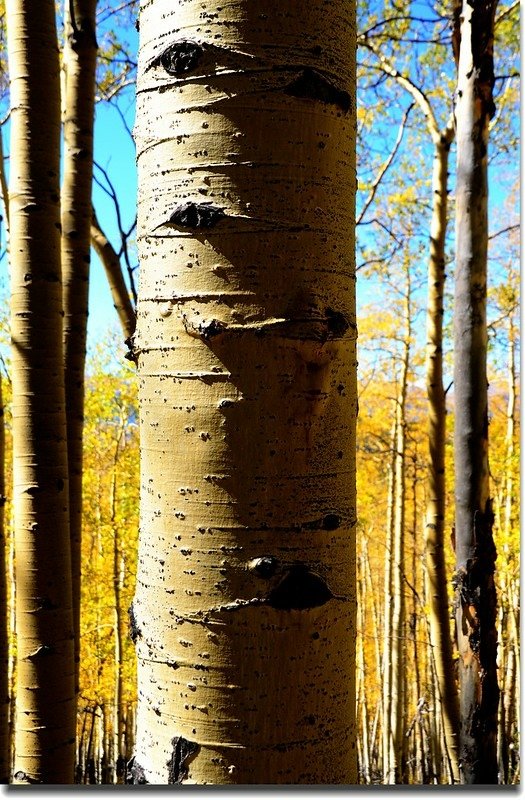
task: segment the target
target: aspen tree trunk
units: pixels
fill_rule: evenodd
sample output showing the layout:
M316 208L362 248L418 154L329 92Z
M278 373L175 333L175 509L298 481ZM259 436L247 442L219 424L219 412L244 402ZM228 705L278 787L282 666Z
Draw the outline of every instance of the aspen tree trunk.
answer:
M68 501L68 484L62 338L59 167L60 119L59 66L54 3L50 0L33 3L26 0L10 0L6 3L11 90L10 229L14 487L13 492L16 562L16 598L17 672L14 781L18 783L69 783L73 781L76 717Z
M428 498L426 512L425 539L428 592L430 601L429 614L431 644L433 649L446 742L453 775L453 783L459 783L459 706L450 630L444 531L445 511L445 465L446 401L443 383L443 327L445 275L445 245L447 221L447 182L450 145L454 130L448 127L435 143L432 189L433 204L430 239L430 251L428 280L426 375L428 404L428 441L429 447Z
M405 588L404 583L405 565L404 561L405 523L405 503L406 399L410 351L411 327L411 296L410 275L407 267L406 275L407 283L404 301L404 333L398 391L396 402L395 476L394 515L393 530L394 534L392 588L392 686L391 691L392 701L391 724L394 741L394 763L391 767L395 783L401 783L403 779L404 766L402 757L403 747L405 708L403 691L406 663L405 612Z
M5 424L2 379L0 374L0 784L9 783L11 763L10 730L9 722L10 718L9 661L8 606L7 573L8 569L8 548L7 544L4 513L5 501Z
M63 301L64 315L64 345L69 477L70 530L75 640L76 688L78 692L78 674L80 654L80 600L82 501L82 463L84 404L84 375L87 327L92 205L91 200L93 160L93 140L95 75L97 51L95 14L96 0L70 0L66 3L64 56L65 70L64 125L64 175L61 197Z
M112 473L110 505L111 509L111 523L114 539L113 564L113 573L115 628L114 656L115 660L114 693L113 734L114 765L117 782L122 773L123 710L122 706L123 684L123 639L121 607L121 598L122 576L123 571L119 529L116 516L117 504L117 472L118 460L122 438L124 434L124 422L123 420L115 446Z
M505 506L503 534L505 543L509 543L515 521L514 502L514 466L516 442L516 363L516 343L517 333L511 313L508 320L508 340L509 344L508 359L508 392L507 415L506 448L506 460L507 466L505 480Z
M356 406L353 235L355 172L354 149L354 72L355 32L352 6L338 2L285 3L237 1L227 4L146 0L141 7L136 139L139 175L140 294L135 348L140 376L141 456L141 529L136 593L129 615L138 661L137 743L127 779L136 784L350 784L356 781L355 734L355 546L354 447Z
M456 511L455 531L456 549L456 623L459 664L461 733L460 738L460 762L462 781L468 784L497 784L496 734L497 730L498 690L496 665L497 643L494 573L496 554L492 533L493 517L489 492L487 385L486 357L487 347L486 308L488 224L487 201L488 196L487 169L488 125L493 113L493 34L496 0L464 0L460 15L460 36L456 101L457 174L456 197L456 276L454 330L455 365L454 372L455 416L454 448L456 481L455 491Z
M392 690L393 606L392 602L394 559L394 513L396 478L397 415L395 412L391 438L392 448L388 477L387 512L387 521L386 526L387 544L385 554L384 596L384 622L382 672L382 723L383 783L388 785L395 782L394 759L394 732L392 726Z

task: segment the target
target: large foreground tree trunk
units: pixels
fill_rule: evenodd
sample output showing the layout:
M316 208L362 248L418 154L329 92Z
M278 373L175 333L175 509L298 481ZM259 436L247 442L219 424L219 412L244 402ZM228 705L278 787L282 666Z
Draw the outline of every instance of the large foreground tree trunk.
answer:
M137 588L129 619L138 657L139 693L136 751L129 768L129 782L163 784L348 784L356 781L354 659L355 621L355 335L353 235L355 173L354 150L354 21L351 7L341 2L251 2L178 4L156 0L142 4L136 137L139 173L140 298L135 348L140 376L141 458L141 526Z
M455 370L454 376L455 416L454 452L455 461L456 623L459 664L461 730L460 737L461 780L468 784L497 783L496 735L497 730L498 690L496 666L497 644L494 569L496 554L492 533L493 516L489 492L487 380L486 362L487 348L486 306L488 224L487 201L488 197L487 170L488 127L493 111L493 31L496 0L464 0L460 14L460 36L456 101L457 170L456 197L456 279L454 325Z
M92 185L95 76L97 49L95 30L96 0L70 0L66 3L64 56L65 74L64 120L64 176L61 201L62 229L62 263L64 318L64 345L67 416L71 558L75 639L75 656L77 692L80 654L80 595L82 504L82 464L84 409L84 375L86 348L92 209L91 197Z
M53 0L11 0L7 3L8 45L11 84L10 235L14 486L13 493L16 560L16 611L17 657L16 720L14 781L18 783L72 783L73 773L76 718L68 502L68 484L62 331L59 171L60 117L59 63Z

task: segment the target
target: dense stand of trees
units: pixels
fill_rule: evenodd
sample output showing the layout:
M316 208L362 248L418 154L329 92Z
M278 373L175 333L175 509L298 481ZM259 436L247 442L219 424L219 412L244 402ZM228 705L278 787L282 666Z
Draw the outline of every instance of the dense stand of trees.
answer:
M121 101L134 85L137 58L126 31L139 13L135 3L70 2L58 16L53 1L7 0L3 16L3 101L11 143L0 170L11 314L2 326L11 343L3 352L0 409L0 783L110 783L515 783L519 781L519 347L516 93L518 5L492 2L357 4L357 108L354 96L354 22L347 4L312 2L308 10L242 1L231 7L150 2L141 11L135 138L138 156L140 285L135 289L133 224L124 226L117 178L92 159L95 103L112 103L130 133ZM118 349L106 341L85 366L91 248L104 268L120 328ZM357 435L353 217L357 222L360 350ZM117 236L92 203L93 170L97 184L115 205ZM359 185L355 212L354 127L357 131Z

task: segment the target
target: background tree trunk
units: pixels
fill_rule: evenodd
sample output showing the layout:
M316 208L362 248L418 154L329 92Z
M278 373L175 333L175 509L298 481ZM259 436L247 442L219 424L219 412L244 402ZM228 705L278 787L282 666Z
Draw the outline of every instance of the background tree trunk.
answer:
M140 295L135 350L139 365L142 466L141 531L136 594L129 617L137 650L139 679L137 743L128 778L132 783L263 784L344 784L356 782L355 733L355 561L354 432L356 410L353 239L355 171L354 148L354 25L352 9L340 2L277 5L269 1L203 5L192 0L181 7L161 0L143 5L136 131L140 188L138 238L141 257Z
M455 367L454 372L455 426L454 438L456 519L455 528L456 552L456 626L459 657L460 711L461 722L460 753L462 780L468 784L497 784L496 732L499 694L496 667L497 644L494 569L496 554L492 533L493 517L489 491L487 382L487 337L486 314L488 222L487 150L489 121L493 114L493 35L496 0L466 0L459 11L460 34L456 102L457 171L456 194L456 269L454 331Z
M403 761L403 741L405 733L405 717L406 713L404 685L406 660L405 609L405 500L406 423L406 402L411 340L411 286L409 269L406 265L406 287L403 299L403 322L404 326L396 403L395 476L395 490L393 536L392 613L392 711L391 724L394 740L394 758L393 771L395 783L403 783L405 767Z
M431 225L428 285L426 375L429 413L428 428L429 467L425 533L426 563L428 584L430 633L435 662L447 749L451 764L453 783L459 782L459 707L449 617L448 583L445 556L445 487L446 398L443 383L443 328L445 273L445 246L447 222L448 158L454 130L448 127L434 144L435 150L432 186L433 210Z
M67 415L71 557L75 642L76 688L78 692L78 672L80 645L80 598L82 503L82 466L84 407L84 375L87 327L92 205L91 200L93 160L93 142L95 75L97 51L95 14L96 0L67 0L65 14L64 66L65 70L64 125L64 175L61 198L62 247L61 251L63 290L65 379Z
M14 783L73 783L76 717L68 503L68 484L62 332L59 177L60 114L59 66L54 2L43 0L37 4L24 0L11 0L6 4L11 88L10 227L14 485L13 491L16 564L17 687Z

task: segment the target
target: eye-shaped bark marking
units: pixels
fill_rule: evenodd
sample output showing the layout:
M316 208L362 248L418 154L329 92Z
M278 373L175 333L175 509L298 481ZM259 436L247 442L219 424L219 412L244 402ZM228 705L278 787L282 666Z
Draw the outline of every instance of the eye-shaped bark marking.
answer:
M168 762L168 785L178 784L182 784L188 773L188 769L187 760L199 750L199 745L182 737L175 737L172 739L173 751L170 759Z
M192 202L188 202L176 207L169 219L169 223L183 227L196 229L199 228L212 228L226 216L223 210L212 205L206 204L197 204Z
M218 320L214 319L200 323L197 326L186 318L184 318L183 322L185 329L189 335L200 338L205 341L208 341L222 333L227 329L227 325Z
M350 323L345 315L341 312L335 311L331 308L327 308L325 311L328 334L330 338L339 338L343 337L350 327Z
M321 74L310 68L305 68L301 74L283 90L287 94L299 98L316 100L322 103L336 105L346 114L351 108L351 98L349 93L339 89Z
M268 605L278 610L303 610L321 606L334 597L323 578L312 572L305 565L296 565L291 568L277 585L270 592L267 599Z
M322 528L325 530L332 531L337 529L341 524L341 519L338 515L333 513L328 513L323 519L322 524Z
M251 561L248 568L255 573L258 577L265 578L269 578L273 576L277 570L279 562L274 556L262 556Z
M189 41L182 41L174 44L167 48L161 55L159 60L160 64L168 74L176 76L185 74L194 70L200 61L203 54L203 48L195 42Z

